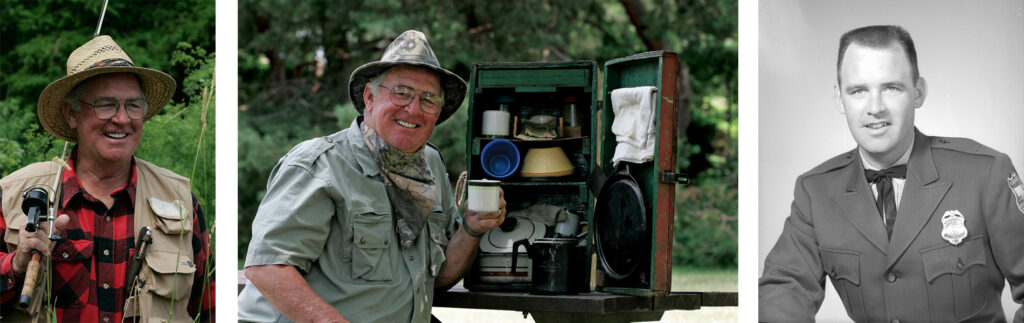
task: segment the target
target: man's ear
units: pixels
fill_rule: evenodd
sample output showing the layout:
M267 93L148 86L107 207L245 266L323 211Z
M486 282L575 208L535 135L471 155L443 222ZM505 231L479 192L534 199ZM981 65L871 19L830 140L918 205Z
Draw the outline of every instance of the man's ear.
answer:
M840 114L845 115L845 107L842 100L842 94L840 88L840 84L839 86L838 84L834 86L834 97L835 103L836 101L837 108Z
M364 85L363 98L365 107L363 112L363 116L368 114L368 110L370 110L372 105L373 99L373 94L372 92L370 83L368 83Z
M927 95L927 86L926 81L924 77L919 77L916 83L914 91L914 107L919 109L922 105Z
M62 101L62 113L68 124L71 129L76 129L77 125L77 120L74 115L74 113L71 109L70 104Z

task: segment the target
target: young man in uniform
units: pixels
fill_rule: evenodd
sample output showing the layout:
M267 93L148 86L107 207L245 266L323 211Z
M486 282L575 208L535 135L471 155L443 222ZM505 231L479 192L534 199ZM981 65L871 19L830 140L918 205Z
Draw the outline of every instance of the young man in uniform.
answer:
M925 79L918 74L916 50L909 34L899 26L868 26L847 32L841 39L837 66L838 82L836 97L840 112L844 114L857 148L829 160L797 178L795 199L781 236L767 257L759 286L759 320L767 322L812 322L824 296L825 276L830 278L852 319L859 322L971 321L976 322L1006 322L1000 299L1004 282L1009 282L1014 300L1020 304L1024 297L1024 187L1008 156L969 139L924 136L914 125L916 109L921 108L928 93ZM1018 308L1012 322L1024 322L1024 310Z

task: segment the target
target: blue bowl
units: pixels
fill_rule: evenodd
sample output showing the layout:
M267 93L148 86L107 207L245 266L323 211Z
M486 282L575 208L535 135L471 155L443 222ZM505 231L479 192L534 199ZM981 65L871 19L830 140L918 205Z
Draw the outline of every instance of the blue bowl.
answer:
M486 174L494 178L505 178L515 173L519 167L520 159L520 155L519 151L513 143L507 140L501 139L490 141L483 149L481 155L481 164L483 169Z

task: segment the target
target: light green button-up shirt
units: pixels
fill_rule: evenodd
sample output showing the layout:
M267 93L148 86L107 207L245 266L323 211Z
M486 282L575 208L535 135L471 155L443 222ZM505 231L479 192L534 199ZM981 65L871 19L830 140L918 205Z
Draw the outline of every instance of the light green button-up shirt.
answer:
M427 145L427 162L437 182L436 204L413 247L407 250L401 248L394 225L395 220L379 169L365 143L356 120L349 128L326 137L309 140L297 145L279 161L270 175L267 191L252 225L253 231L245 266L279 264L295 266L317 294L349 320L355 322L429 322L435 279L445 264L444 250L454 231L457 211L443 161L438 151ZM250 282L239 295L238 312L240 321L271 322L291 322L275 309Z

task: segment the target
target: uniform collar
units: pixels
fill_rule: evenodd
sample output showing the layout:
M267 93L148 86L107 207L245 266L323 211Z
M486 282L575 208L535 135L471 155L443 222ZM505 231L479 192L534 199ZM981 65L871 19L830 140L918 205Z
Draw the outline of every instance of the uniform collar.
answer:
M920 185L930 184L938 179L938 173L933 160L931 145L931 139L922 133L915 127L914 132L915 136L912 143L912 149L909 153L909 156L905 153L895 165L901 164L904 158L908 158L906 162L908 171L907 180L912 178ZM847 175L849 179L845 181L848 185L847 190L849 192L855 191L858 182L866 182L863 171L867 165L859 152L859 146L849 153L854 157L852 162L847 165L848 168Z
M61 195L60 208L65 208L72 198L81 193L83 197L87 194L82 187L80 180L77 175L75 167L75 162L77 158L78 147L76 145L72 150L71 155L67 162L69 168L63 168L61 187ZM135 157L132 156L130 168L131 173L130 180L122 186L112 192L111 195L119 194L123 191L127 193L130 201L135 201L136 185L137 181L136 164Z

